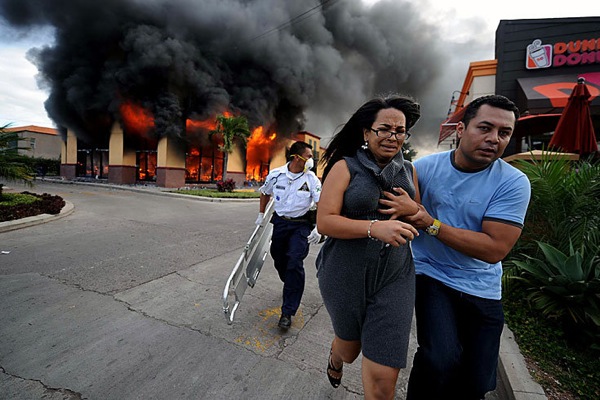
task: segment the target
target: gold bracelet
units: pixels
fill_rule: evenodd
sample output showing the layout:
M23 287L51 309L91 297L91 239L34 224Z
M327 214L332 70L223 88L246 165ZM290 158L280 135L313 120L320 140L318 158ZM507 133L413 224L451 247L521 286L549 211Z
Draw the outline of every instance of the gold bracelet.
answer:
M376 219L370 221L369 226L367 232L368 234L368 238L372 240L379 240L373 237L372 237L371 233L371 229L374 223L380 221Z

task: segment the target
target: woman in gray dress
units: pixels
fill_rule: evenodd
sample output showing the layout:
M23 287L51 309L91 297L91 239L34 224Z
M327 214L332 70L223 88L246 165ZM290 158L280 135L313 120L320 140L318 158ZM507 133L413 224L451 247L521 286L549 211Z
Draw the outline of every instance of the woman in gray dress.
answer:
M320 291L335 331L328 362L327 375L331 384L337 388L341 382L343 363L352 363L362 351L362 380L366 399L393 399L399 370L405 368L414 302L414 267L409 242L419 232L400 218L418 212L417 202L400 202L400 196L407 195L418 201L417 179L411 164L403 159L402 146L420 115L419 105L411 97L394 95L389 97L372 99L359 108L332 140L324 155L325 166L322 191L317 214L318 231L328 237L317 258L317 273ZM406 192L396 191L400 187Z

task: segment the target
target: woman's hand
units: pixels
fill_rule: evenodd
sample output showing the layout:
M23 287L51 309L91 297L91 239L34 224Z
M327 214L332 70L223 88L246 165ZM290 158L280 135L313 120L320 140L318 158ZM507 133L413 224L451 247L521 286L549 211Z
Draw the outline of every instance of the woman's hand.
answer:
M412 199L404 189L400 188L394 188L393 190L399 194L390 193L392 192L382 191L386 199L380 199L379 203L387 207L386 209L379 209L378 211L383 214L390 215L392 220L407 216L416 214L419 210L418 203Z
M416 228L409 224L401 221L393 220L386 220L384 221L380 220L371 224L370 232L372 237L392 246L398 247L407 243L407 241L413 240L419 234Z

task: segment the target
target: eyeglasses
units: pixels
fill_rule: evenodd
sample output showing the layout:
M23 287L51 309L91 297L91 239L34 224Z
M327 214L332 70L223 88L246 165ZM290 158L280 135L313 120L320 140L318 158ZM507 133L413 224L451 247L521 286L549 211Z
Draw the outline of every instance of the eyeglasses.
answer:
M405 131L406 132L397 132L385 129L376 129L370 128L371 132L372 131L379 137L388 139L394 136L398 139L403 139L407 140L410 138L411 134Z

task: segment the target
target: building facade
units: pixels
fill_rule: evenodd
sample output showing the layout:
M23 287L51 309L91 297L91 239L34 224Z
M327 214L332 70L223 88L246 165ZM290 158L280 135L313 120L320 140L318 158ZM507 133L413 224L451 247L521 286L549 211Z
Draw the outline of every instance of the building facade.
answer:
M19 150L19 154L31 157L58 160L61 155L61 138L56 129L31 125L18 127L6 128L5 131L10 132L16 132L21 140L19 145L24 148Z
M66 138L62 141L61 160L61 176L68 180L83 177L106 179L109 183L122 184L134 184L140 182L152 182L161 187L177 188L189 185L202 185L214 183L223 178L224 155L219 149L218 140L205 140L202 145L191 145L183 139L164 137L160 139L144 141L144 146L132 146L127 134L118 123L114 123L106 146L91 146L78 139L74 132L67 130ZM253 186L261 182L271 169L285 164L287 150L294 141L303 141L313 146L316 162L321 154L320 138L310 132L302 131L280 137L275 134L266 135L257 128L253 132L245 145L239 141L235 143L232 154L228 154L226 178L235 180L236 187Z
M460 110L473 99L488 94L501 94L515 101L522 114L509 145L505 152L505 156L529 150L546 148L569 96L579 78L584 78L591 95L591 111L597 138L600 132L600 17L582 17L577 18L528 19L522 20L501 20L496 32L495 59L471 63L451 116L441 125L439 143L450 144L454 138L454 127L461 117Z

